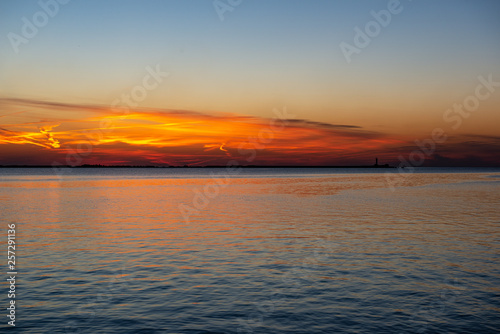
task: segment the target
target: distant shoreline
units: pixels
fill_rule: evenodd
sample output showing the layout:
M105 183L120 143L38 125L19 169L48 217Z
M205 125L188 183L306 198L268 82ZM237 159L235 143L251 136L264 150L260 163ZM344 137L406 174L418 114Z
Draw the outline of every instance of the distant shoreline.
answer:
M224 165L216 166L218 165L210 166L145 166L111 165L84 165L76 166L62 165L58 166L40 165L0 165L0 168L67 168L228 168ZM233 166L240 168L376 168L376 169L380 168L384 169L391 168L398 168L391 166L387 165L345 166L273 166L251 165L243 165L239 166Z

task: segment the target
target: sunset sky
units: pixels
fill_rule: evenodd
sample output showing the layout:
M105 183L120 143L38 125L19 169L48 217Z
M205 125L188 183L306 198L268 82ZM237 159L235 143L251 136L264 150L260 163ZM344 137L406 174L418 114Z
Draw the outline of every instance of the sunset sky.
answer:
M500 166L500 2L495 0L363 0L172 0L168 1L94 0L2 0L0 4L0 165L24 164L203 165L219 165L234 160L250 165L338 165L373 164L376 156L381 163L397 164L424 156L426 166ZM441 133L439 143L432 134Z

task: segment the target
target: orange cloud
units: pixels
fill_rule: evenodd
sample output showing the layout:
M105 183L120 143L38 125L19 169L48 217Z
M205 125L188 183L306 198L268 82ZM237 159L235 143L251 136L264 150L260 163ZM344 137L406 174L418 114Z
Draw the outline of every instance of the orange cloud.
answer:
M20 162L36 164L50 164L54 161L64 164L72 163L79 164L185 165L223 165L229 160L237 160L243 164L264 165L313 165L372 164L376 155L384 163L396 163L398 154L415 149L407 140L364 129L356 125L330 124L298 119L277 119L246 116L225 113L207 114L180 110L136 109L126 113L101 106L76 105L30 100L0 99L0 105L7 113L1 116L0 138L1 164L16 164ZM31 158L20 158L19 152L23 152ZM16 112L20 108L24 108L22 113ZM15 144L19 150L11 149Z
M59 148L60 146L59 141L52 136L54 135L50 132L53 128L58 126L59 124L50 126L52 125L43 126L39 127L39 131L46 136L49 144L52 148Z

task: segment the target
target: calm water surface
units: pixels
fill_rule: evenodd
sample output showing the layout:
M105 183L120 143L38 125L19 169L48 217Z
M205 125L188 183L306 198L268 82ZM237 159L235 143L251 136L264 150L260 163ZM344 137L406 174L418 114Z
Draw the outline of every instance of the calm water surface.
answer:
M385 174L386 170L280 169L245 170L231 173L223 169L78 169L59 171L48 169L0 169L0 210L6 236L8 222L17 225L17 299L16 331L24 333L499 333L500 324L500 169L421 169L404 176ZM4 307L2 331L7 327L7 312ZM2 290L8 292L7 282L3 280Z

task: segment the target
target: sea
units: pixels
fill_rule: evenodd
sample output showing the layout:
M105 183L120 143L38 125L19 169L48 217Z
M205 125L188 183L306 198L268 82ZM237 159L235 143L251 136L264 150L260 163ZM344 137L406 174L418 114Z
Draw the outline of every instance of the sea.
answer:
M283 333L500 333L500 168L415 168L393 169L293 168L233 168L0 168L0 210L3 252L0 332L39 333L184 333L188 334ZM14 255L15 265L8 264L7 254ZM15 250L8 248L8 240L15 240Z

